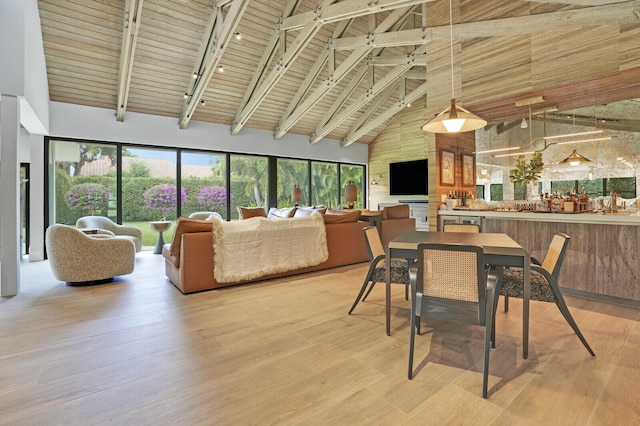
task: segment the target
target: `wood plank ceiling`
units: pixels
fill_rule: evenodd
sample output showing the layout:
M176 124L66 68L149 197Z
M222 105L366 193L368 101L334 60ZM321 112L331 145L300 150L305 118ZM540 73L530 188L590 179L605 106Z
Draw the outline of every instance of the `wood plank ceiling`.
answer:
M277 139L289 132L308 135L311 144L326 138L342 140L343 146L353 142L370 143L393 115L411 103L423 104L427 88L426 56L430 40L449 40L449 26L428 27L430 15L447 23L449 2L440 0L38 0L51 100L114 109L114 120L126 120L127 111L175 117L176 125L186 129L193 120L226 124L234 135L248 127L272 131ZM601 36L594 28L638 24L640 1L574 0L541 2L456 0L453 7L463 12L464 22L456 22L453 31L467 43L486 44L490 54L492 38L506 35L540 37L552 29L570 28L588 45ZM531 95L531 90L512 91L507 98L499 99L490 87L485 98L473 99L479 113L495 124L520 119L522 112L513 110L513 100ZM637 74L629 79L632 90L619 89L606 103L640 96ZM593 95L566 105L568 109L593 106ZM490 58L477 63L475 67L490 67ZM544 84L549 88L560 86L552 79ZM516 41L510 49L523 49Z

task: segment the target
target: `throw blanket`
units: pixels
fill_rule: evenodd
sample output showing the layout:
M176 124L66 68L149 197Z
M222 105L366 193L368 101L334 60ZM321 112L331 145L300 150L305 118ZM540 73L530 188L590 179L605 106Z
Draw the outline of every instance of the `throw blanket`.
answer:
M324 219L320 213L316 212L304 217L284 219L268 219L261 217L229 222L217 220L213 221L214 276L217 282L234 282L254 279L269 274L278 273L319 264L328 259L328 252Z

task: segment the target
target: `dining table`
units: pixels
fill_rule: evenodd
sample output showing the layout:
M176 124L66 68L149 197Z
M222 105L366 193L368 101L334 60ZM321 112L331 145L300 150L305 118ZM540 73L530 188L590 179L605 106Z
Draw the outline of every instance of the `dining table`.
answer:
M412 263L418 258L417 246L421 243L451 244L483 247L485 265L492 265L498 268L509 267L519 267L524 269L523 280L523 358L528 358L528 342L529 304L531 291L530 284L530 268L531 258L529 253L518 243L506 234L498 233L433 232L428 231L408 231L391 240L386 247L386 259L403 258ZM391 298L390 268L386 268L386 334L390 335L391 306L390 302Z

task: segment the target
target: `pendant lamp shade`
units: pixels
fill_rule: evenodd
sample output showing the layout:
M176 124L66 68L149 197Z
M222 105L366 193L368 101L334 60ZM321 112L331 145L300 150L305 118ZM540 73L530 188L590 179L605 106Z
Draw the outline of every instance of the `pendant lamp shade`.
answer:
M451 103L449 107L437 115L431 120L422 126L422 130L433 133L452 133L472 131L484 127L487 123L487 121L475 115L461 106L456 104L456 100L451 98Z
M576 166L582 163L587 163L592 161L581 155L574 149L572 153L566 158L559 163L562 164L569 164L572 166Z

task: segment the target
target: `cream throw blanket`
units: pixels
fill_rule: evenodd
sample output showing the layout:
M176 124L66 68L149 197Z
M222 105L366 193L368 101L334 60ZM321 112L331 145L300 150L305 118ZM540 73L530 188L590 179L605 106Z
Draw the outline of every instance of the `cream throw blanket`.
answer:
M260 217L228 222L217 219L213 221L214 275L216 281L223 283L250 280L269 274L278 273L319 264L328 259L328 252L325 226L323 217L319 212L315 212L305 217L282 219L268 219Z

